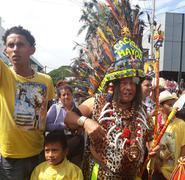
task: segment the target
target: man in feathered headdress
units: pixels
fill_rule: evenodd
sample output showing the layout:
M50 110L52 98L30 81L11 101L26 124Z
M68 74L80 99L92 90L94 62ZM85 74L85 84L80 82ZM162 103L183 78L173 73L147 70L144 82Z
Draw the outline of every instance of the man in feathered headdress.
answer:
M81 104L79 108L83 115L80 117L73 112L69 112L66 117L65 122L68 127L74 129L83 128L88 135L86 152L84 155L84 162L83 171L85 179L122 179L131 180L135 179L143 163L146 150L146 142L152 141L152 133L145 107L142 105L141 86L140 79L144 77L143 60L143 56L141 47L142 39L142 35L144 23L139 18L141 14L137 5L135 9L131 9L129 0L115 1L106 0L107 4L103 4L94 0L85 4L85 10L83 10L82 20L84 20L85 24L88 28L86 39L87 41L87 48L92 55L87 57L91 63L95 57L99 62L99 68L95 68L89 76L89 93L94 96ZM101 68L102 74L97 70ZM155 153L153 151L151 155Z

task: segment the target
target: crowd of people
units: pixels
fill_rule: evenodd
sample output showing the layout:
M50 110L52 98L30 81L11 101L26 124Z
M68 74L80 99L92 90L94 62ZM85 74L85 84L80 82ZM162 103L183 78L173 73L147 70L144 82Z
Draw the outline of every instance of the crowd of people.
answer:
M37 72L32 69L30 63L30 57L35 51L35 39L31 32L20 26L14 26L7 30L2 38L5 46L4 53L9 59L13 66L9 67L0 60L0 151L1 158L0 165L0 180L49 180L54 179L59 180L99 180L122 180L148 179L148 172L140 173L147 156L154 158L153 180L169 180L178 163L178 159L185 156L185 108L178 112L167 128L159 144L154 147L154 126L156 107L156 88L159 88L159 108L157 116L157 135L162 130L176 100L184 93L183 80L178 88L172 88L170 81L160 78L159 87L155 87L155 78L144 74L141 44L142 38L142 24L134 24L132 29L120 14L121 8L115 13L112 8L107 14L107 6L103 5L99 7L99 12L106 10L105 17L92 16L99 26L87 42L94 48L90 57L94 54L97 61L92 72L89 88L92 96L80 104L74 99L73 88L67 83L58 83L55 88L49 75ZM122 8L129 5L124 4ZM93 13L89 9L89 14Z

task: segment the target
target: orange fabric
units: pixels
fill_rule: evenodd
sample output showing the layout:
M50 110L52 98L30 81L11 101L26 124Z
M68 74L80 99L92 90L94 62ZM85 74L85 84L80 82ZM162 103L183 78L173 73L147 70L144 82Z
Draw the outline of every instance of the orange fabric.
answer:
M179 164L178 165L174 170L172 174L171 180L185 180L185 157L182 158L182 157L178 160Z

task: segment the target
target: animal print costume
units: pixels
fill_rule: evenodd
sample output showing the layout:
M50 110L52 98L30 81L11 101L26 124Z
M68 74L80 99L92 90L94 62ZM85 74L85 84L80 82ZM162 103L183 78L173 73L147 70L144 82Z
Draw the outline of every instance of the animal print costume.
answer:
M138 113L132 108L128 110L123 112L117 107L115 102L110 103L106 101L106 94L98 94L95 99L95 103L93 111L93 119L101 124L106 130L107 134L107 138L102 140L92 136L88 139L88 143L84 157L84 162L83 166L84 174L84 179L91 179L92 171L96 161L93 157L90 151L90 146L92 146L96 151L101 158L103 163L99 163L98 174L98 179L103 180L121 180L119 179L128 180L133 180L138 172L144 160L145 149L144 149L146 142L152 140L152 135L151 126L147 120L146 116L146 112L142 106L140 107Z

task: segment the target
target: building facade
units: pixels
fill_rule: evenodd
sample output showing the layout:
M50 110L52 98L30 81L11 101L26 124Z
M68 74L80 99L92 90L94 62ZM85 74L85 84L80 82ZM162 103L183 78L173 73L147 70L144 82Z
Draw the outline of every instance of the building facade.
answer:
M167 79L174 80L179 82L181 78L185 79L185 14L179 13L169 13L167 12L161 16L161 29L164 30L164 37L165 35L163 46L160 50L160 65L159 69L160 71L160 75Z

